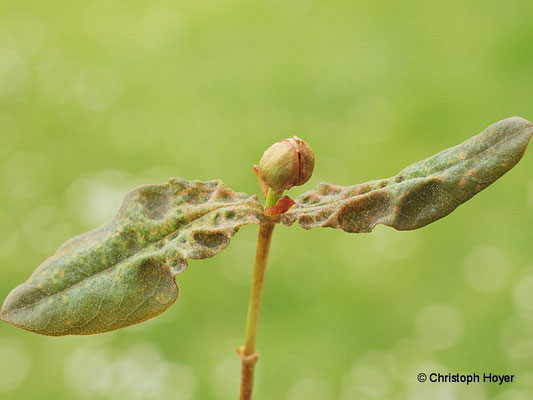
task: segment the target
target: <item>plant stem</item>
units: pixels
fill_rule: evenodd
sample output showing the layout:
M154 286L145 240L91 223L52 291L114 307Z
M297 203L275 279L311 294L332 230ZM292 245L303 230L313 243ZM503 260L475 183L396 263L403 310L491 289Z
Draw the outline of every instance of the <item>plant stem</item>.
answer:
M237 349L242 362L240 394L240 400L250 400L252 394L255 364L259 356L255 352L255 345L261 297L272 234L275 224L271 219L267 218L260 225L256 253L250 296L245 334L245 345ZM265 209L275 204L282 194L275 194L270 188L266 200Z
M278 193L274 192L271 188L269 188L267 194L265 206L265 210L276 204L278 200L282 197L283 193L284 192Z

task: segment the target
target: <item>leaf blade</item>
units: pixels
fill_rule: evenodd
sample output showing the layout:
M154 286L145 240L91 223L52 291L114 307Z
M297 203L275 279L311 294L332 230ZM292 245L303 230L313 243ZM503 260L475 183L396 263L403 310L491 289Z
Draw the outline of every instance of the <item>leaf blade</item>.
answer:
M201 259L211 257L226 247L232 237L242 225L260 223L263 210L257 199L228 189L219 181L199 182L174 178L161 185L145 185L134 189L126 197L119 211L113 220L101 227L71 239L63 244L54 255L41 264L26 282L13 289L3 304L0 316L4 321L33 332L46 335L89 334L105 332L138 323L162 313L176 301L179 291L174 278L187 267L186 258Z
M378 224L383 224L399 230L407 230L418 229L447 215L510 170L521 158L533 133L533 123L519 117L512 117L493 124L479 134L454 147L442 151L428 158L410 165L391 178L345 187L322 183L312 190L303 194L296 199L296 204L280 218L284 224L290 225L296 221L306 229L322 226L342 229L348 232L370 232Z

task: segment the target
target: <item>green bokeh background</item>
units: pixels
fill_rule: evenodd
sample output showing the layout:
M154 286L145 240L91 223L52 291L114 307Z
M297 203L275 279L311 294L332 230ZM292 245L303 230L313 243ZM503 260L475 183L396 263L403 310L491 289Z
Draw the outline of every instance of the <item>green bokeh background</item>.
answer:
M316 173L305 187L292 190L294 196L322 181L345 185L391 176L408 164L463 141L497 120L515 115L533 120L533 1L452 1L448 2L344 1L123 1L57 2L3 0L0 5L0 298L21 282L66 239L103 223L113 215L126 191L140 183L161 183L171 176L200 180L221 179L231 188L251 194L259 192L251 167L272 142L295 133L307 141L316 152ZM400 232L380 226L371 234L355 235L329 229L306 231L297 226L275 228L259 326L256 400L412 399L533 400L533 152L531 148L515 169L448 217L418 231ZM149 322L112 333L87 337L46 338L4 324L0 324L0 399L236 399L240 364L232 347L242 343L257 226L248 226L236 235L230 247L212 259L190 262L189 269L179 277L180 298L170 310ZM515 383L473 385L417 383L418 372L516 374Z

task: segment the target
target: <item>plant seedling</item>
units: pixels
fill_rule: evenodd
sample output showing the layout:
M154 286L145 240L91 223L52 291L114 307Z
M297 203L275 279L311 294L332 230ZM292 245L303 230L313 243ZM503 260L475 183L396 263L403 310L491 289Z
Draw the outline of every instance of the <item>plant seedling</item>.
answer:
M296 221L304 228L329 227L355 233L370 232L379 223L401 230L418 229L447 215L510 170L521 158L533 133L533 123L518 117L512 117L495 123L479 134L458 145L411 165L390 178L346 187L323 183L293 200L283 195L284 191L308 181L314 169L314 154L310 147L298 137L281 140L266 150L258 166L253 166L266 203L262 205L255 196L234 192L218 180L203 182L172 178L164 184L139 186L128 193L117 215L105 225L70 239L38 267L26 282L13 289L3 304L0 314L2 320L31 332L51 336L96 334L122 328L152 318L169 308L178 298L177 276L187 268L187 259L203 259L213 256L229 245L231 237L245 224L260 224L244 343L237 351L242 361L240 400L251 399L254 369L257 358L255 346L260 301L272 233L277 223L291 225Z

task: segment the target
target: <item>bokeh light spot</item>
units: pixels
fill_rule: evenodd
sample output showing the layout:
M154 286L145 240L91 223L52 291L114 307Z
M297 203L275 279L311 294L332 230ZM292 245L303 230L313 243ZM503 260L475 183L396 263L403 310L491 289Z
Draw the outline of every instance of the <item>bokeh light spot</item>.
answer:
M292 385L287 394L286 400L328 400L333 399L332 391L327 382L320 380L312 378L303 378L298 380Z
M167 49L181 28L181 22L179 16L171 10L161 8L153 10L147 15L144 18L141 24L142 43L145 49L154 52L159 52Z
M468 255L464 264L464 277L467 283L474 289L481 292L491 292L499 290L506 286L511 270L511 263L506 253L500 249L492 247L483 246L477 248Z
M463 319L458 309L452 306L444 304L433 304L424 308L416 315L414 323L416 334L420 341L429 348L435 350L442 350L455 346L460 337L464 328L464 324Z
M11 339L1 338L0 343L0 393L4 393L13 390L20 386L28 374L30 366L30 359L28 353L23 346L15 342Z
M520 313L529 317L533 319L533 272L518 281L514 288L513 293L513 297L516 309Z
M69 188L66 194L67 202L71 208L79 218L89 226L93 227L107 222L113 218L118 211L125 195L134 185L131 177L127 174L121 171L115 170L105 170L94 174L80 177Z
M390 354L378 351L369 351L358 360L348 374L344 377L342 394L341 398L346 400L353 399L385 399L390 394L395 368L395 362L394 357Z
M68 385L83 398L93 398L142 400L146 399L163 400L192 400L196 387L196 379L191 369L185 365L165 360L157 347L147 343L138 343L120 354L116 354L110 349L104 347L84 346L77 349L67 360L65 367L65 378Z
M241 364L239 358L233 355L223 359L213 368L211 379L211 385L213 394L215 399L226 399L237 398L239 393L240 377L240 372ZM258 383L256 375L254 382L254 388L257 390Z
M18 94L24 87L28 78L28 75L26 62L20 54L16 50L10 49L0 49L0 98Z

